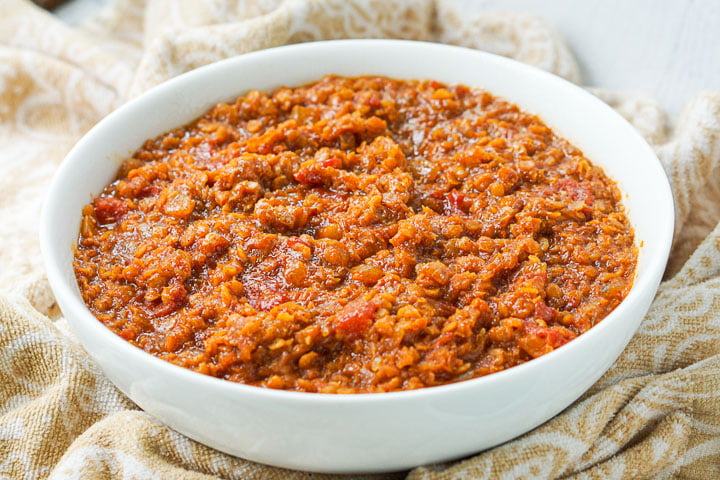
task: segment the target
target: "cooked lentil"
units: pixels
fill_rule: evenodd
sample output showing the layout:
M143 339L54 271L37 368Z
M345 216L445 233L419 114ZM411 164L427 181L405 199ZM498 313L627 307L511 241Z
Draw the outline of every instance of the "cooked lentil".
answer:
M407 81L376 77L347 78L328 76L306 87L279 89L270 95L254 90L233 102L218 104L197 121L148 141L121 167L116 180L84 209L74 268L83 298L94 315L116 334L153 355L194 371L232 381L278 389L332 393L386 392L434 386L491 374L551 352L590 329L622 302L633 282L637 254L632 229L624 212L618 188L576 148L552 132L540 119L482 90L427 81Z

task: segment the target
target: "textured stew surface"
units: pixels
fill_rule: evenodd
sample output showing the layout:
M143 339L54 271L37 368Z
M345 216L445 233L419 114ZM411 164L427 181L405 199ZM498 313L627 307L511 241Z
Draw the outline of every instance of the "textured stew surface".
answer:
M403 81L377 77L346 78L329 76L301 88L282 88L270 95L253 90L233 103L218 104L196 122L147 141L121 168L115 181L84 209L74 268L85 303L103 324L123 338L151 354L194 371L232 381L279 389L334 393L384 392L428 387L491 374L551 352L591 328L622 302L633 282L637 254L633 233L616 186L576 148L555 134L536 117L482 90L425 81Z

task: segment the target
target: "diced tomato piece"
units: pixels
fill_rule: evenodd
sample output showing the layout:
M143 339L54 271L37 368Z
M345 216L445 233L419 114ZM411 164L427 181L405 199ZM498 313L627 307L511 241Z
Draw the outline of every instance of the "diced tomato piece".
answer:
M535 358L548 353L567 343L578 336L568 329L560 326L542 327L532 320L526 320L522 323L526 333L519 341L520 347Z
M306 185L321 185L324 183L323 174L323 167L317 164L313 164L311 165L303 165L297 172L294 176L296 181Z
M155 317L161 317L173 313L183 306L187 299L187 291L183 284L178 279L173 279L169 285L163 289L161 297L161 302L153 306L150 313Z
M162 191L162 187L158 185L154 184L149 184L141 189L138 193L137 197L141 198L158 195Z
M584 202L587 206L592 206L595 200L594 194L589 186L583 183L581 183L572 178L565 178L558 181L555 185L556 191L565 191L572 200Z
M455 190L451 190L445 197L446 209L451 213L467 213L468 209L470 206L464 194Z
M558 348L563 345L576 338L575 334L569 330L563 327L552 327L547 329L546 334L546 339L548 344L554 349Z
M98 197L93 202L93 206L96 218L99 224L104 225L117 222L121 217L127 213L128 208L124 201L113 197Z
M328 156L319 160L318 162L321 166L326 167L336 168L340 168L341 164L341 159L336 156Z
M433 343L431 348L436 349L444 345L450 341L453 337L454 336L452 332L443 332Z
M549 322L553 320L557 314L557 310L551 307L547 306L543 300L539 299L535 302L535 315L546 322Z
M262 286L252 283L245 284L246 290L246 296L250 304L259 311L269 311L276 306L280 305L290 300L290 298L287 292L279 288L275 288L271 285Z
M364 333L372 324L373 315L378 308L376 304L363 299L357 299L347 304L340 312L337 316L335 330L342 335L355 336Z

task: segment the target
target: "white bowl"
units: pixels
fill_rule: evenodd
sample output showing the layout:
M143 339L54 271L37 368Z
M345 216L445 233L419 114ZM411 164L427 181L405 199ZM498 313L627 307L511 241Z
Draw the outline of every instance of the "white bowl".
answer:
M181 433L224 452L271 465L320 472L373 472L397 470L465 456L510 440L548 420L580 396L612 365L636 330L652 300L664 271L673 233L673 201L667 178L655 154L635 130L607 105L585 91L557 77L515 61L469 49L419 42L384 40L348 40L301 44L256 52L222 61L184 74L145 93L106 117L81 139L62 164L49 190L42 220L41 242L49 280L62 311L85 348L119 389L150 414ZM627 298L605 319L584 335L548 355L494 375L449 385L406 392L350 395L315 394L280 391L238 384L198 374L153 357L120 338L96 320L83 303L72 268L73 250L78 234L82 208L114 178L120 162L138 148L144 140L191 121L218 102L231 100L251 89L270 91L283 85L296 86L315 80L328 72L348 76L376 74L409 79L429 79L484 88L537 115L582 151L620 185L640 250L636 280Z

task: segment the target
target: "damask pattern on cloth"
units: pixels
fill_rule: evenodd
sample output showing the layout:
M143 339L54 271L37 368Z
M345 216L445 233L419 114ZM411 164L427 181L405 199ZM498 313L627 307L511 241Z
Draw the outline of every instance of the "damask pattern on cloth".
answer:
M0 0L0 217L3 234L0 238L0 479L215 479L351 478L295 472L264 466L216 452L167 428L140 410L105 378L74 339L54 301L45 276L39 251L38 222L43 195L59 162L81 135L124 101L175 75L229 56L285 44L324 39L382 37L440 41L493 52L520 60L582 84L578 66L560 36L540 18L517 12L481 11L475 1L455 0L114 0L79 27L69 27L26 0ZM654 146L671 180L677 208L676 236L665 279L646 318L620 359L584 396L552 420L517 439L464 460L372 478L407 478L412 480L489 479L720 478L720 130L720 93L702 92L688 104L674 124L668 124L656 101L642 94L597 89L593 92L623 115Z

